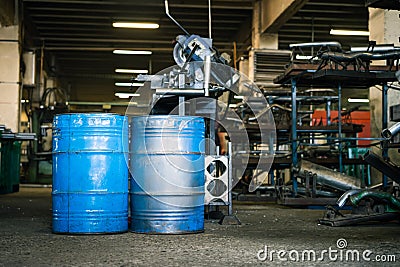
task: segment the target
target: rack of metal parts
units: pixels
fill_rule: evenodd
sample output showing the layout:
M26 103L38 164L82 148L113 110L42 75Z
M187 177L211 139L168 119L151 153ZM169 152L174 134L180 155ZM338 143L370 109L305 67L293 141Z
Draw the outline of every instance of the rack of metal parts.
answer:
M254 176L255 172L261 171L257 167L260 161L260 154L266 152L263 150L272 146L263 147L260 134L259 122L256 121L248 107L245 105L235 109L245 123L244 126L249 138L250 149L249 153L242 153L237 157L233 158L233 165L247 165L246 170L243 177L233 193L235 198L242 201L275 201L276 197L274 182L275 184L274 172L270 172L267 179L263 181L263 186L258 186L255 193L248 193L249 184ZM274 78L284 73L286 66L290 60L291 54L291 50L263 49L254 49L249 52L249 61L251 61L249 72L249 76L257 87L262 91L277 90L282 91L281 85L273 83ZM245 102L260 106L264 105L265 101L260 101L259 97L253 97L247 96ZM272 164L272 169L287 165L284 161L280 161L276 158ZM269 131L275 131L275 129L269 129ZM241 150L241 147L235 150ZM277 160L280 162L278 165Z
M36 134L34 133L15 133L13 132L4 125L0 125L0 140L7 140L20 141L35 140L36 136Z
M343 174L345 164L367 164L361 159L351 159L344 156L343 146L345 142L354 142L360 140L381 140L381 138L359 138L355 135L363 130L361 125L351 124L344 124L343 117L347 112L342 110L342 91L348 88L354 88L362 90L377 85L382 85L382 110L388 110L387 94L389 82L397 81L396 74L399 68L400 49L392 45L378 46L372 42L365 48L355 49L354 51L344 52L340 44L335 42L326 43L308 43L291 45L292 53L291 61L284 73L274 79L274 83L284 86L290 87L290 90L264 92L271 106L286 110L289 118L285 125L280 124L279 118L276 124L279 138L277 143L288 140L289 148L288 157L279 157L279 149L272 168L284 168L290 165L290 190L286 186L282 186L278 195L279 202L286 205L319 205L334 204L339 194L347 190L360 187L360 182L352 177ZM333 157L308 157L302 154L301 147L314 145L313 142L304 142L307 136L312 140L315 134L325 135L326 142L334 142L337 150ZM324 104L327 116L327 125L312 125L308 120L313 111L313 106ZM331 114L333 103L341 115L337 116L335 124ZM382 112L382 129L386 129L388 120L387 113ZM370 63L375 60L386 60L387 66L377 66ZM318 192L316 184L327 186L331 190ZM383 157L387 156L388 151L385 147L382 152ZM387 184L387 177L383 176L383 185ZM331 170L320 165L328 166L336 170ZM309 56L304 56L308 52ZM304 197L299 197L300 193Z

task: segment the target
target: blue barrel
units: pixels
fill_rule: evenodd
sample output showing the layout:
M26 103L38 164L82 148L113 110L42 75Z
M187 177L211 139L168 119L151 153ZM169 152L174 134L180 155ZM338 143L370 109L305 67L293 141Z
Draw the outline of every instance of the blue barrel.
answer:
M172 234L195 233L204 231L204 182L205 128L204 119L199 117L159 116L149 116L145 117L136 117L132 118L131 132L130 169L132 176L130 187L131 231L138 233L159 234Z
M111 233L127 232L128 228L128 167L125 158L128 154L128 125L126 117L114 114L64 114L55 116L53 123L53 180L52 195L53 233L88 234Z

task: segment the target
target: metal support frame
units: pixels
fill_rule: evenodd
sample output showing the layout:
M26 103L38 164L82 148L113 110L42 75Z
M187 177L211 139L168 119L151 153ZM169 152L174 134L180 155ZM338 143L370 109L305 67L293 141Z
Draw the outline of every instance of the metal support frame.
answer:
M368 151L363 157L364 160L369 164L375 168L383 173L386 177L390 177L394 182L400 183L400 168L391 162L392 161L385 160L374 153L370 151Z
M209 155L205 157L205 205L216 206L228 206L228 215L233 215L232 206L232 147L232 143L228 141L228 155ZM219 191L221 188L216 188L217 190L213 192L207 188L212 182L220 184L214 184L214 186L223 186L224 190ZM218 168L217 162L223 164L225 169L222 171ZM213 170L210 172L208 167L213 164L214 166Z
M384 83L382 87L382 129L386 129L388 125L388 102L387 98L388 94L388 87L387 83ZM388 149L386 146L382 148L382 156L384 160L387 160L388 158ZM384 188L387 187L388 179L388 177L384 174L382 174L382 185Z
M230 175L229 168L230 164L228 156L222 155L210 155L205 157L205 196L204 200L206 205L216 205L214 206L223 205L229 205L231 208L231 200L229 199L230 191ZM221 174L217 162L223 163L225 169ZM213 184L214 188L210 189L208 188L212 182ZM211 172L209 166L214 165Z
M298 146L300 145L297 134L304 132L308 132L312 133L314 131L312 129L302 130L297 128L297 81L294 76L291 80L291 103L292 107L291 112L291 153L292 159L291 172L291 176L293 187L292 197L296 197L298 192L298 184L297 180L296 169L298 171L300 166L298 152ZM338 125L336 129L329 130L317 129L316 128L315 132L322 133L328 133L337 134L338 151L339 151L338 159L339 167L339 172L342 173L344 169L343 162L343 142L349 138L343 137L343 129L341 113L342 107L342 85L339 81L337 84L338 116ZM331 111L332 105L332 99L326 99L327 125L332 125ZM311 179L315 177L309 176L307 183L316 183L316 179ZM315 197L316 195L315 191L311 192L311 196ZM334 138L329 136L326 138L329 140ZM357 137L353 139L358 140Z
M237 216L233 214L232 199L232 191L233 187L232 180L233 175L232 162L232 143L228 141L228 155L212 155L206 156L205 161L205 202L204 204L210 207L215 206L228 206L228 212L225 216L220 212L216 211L218 215L216 216L221 216L218 224L240 225L241 223ZM226 169L218 177L218 168L216 162L219 161L225 165ZM218 191L221 187L214 192L207 187L214 181L214 186L220 186L224 185L222 192ZM215 167L216 175L212 175L207 168L213 163Z
M291 141L292 155L292 163L291 174L293 185L293 193L295 197L297 194L297 182L295 174L294 176L294 171L297 167L298 168L297 139L297 101L296 103L297 99L296 100L297 94L297 89L296 80L292 78L291 81L291 103L292 107L291 114L292 118L291 127L291 135L292 143Z
M228 196L228 200L229 204L228 209L228 214L229 216L233 215L232 204L232 192L233 188L232 181L233 175L232 170L232 162L233 164L232 157L232 143L230 142L228 142L228 191L229 189Z
M342 93L342 87L340 83L338 83L338 124L338 136L339 142L338 146L339 152L339 170L341 174L343 171L343 165L342 146L342 117L341 113L342 105L341 97Z
M179 96L179 116L185 116L185 97L183 96Z

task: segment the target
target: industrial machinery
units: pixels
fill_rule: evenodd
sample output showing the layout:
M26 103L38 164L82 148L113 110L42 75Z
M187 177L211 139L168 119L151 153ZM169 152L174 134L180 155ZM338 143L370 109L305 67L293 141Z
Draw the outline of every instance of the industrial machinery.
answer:
M27 147L27 156L29 160L26 165L23 163L24 173L22 182L36 184L51 184L52 180L52 123L55 115L68 112L68 107L65 105L66 101L66 93L59 88L52 87L44 90L38 107L32 107L29 103L25 103L25 109L29 122L29 131L35 133L37 137L35 141L31 142Z
M165 114L174 114L182 116L200 116L206 118L206 180L205 185L206 189L205 204L209 210L209 214L219 214L218 206L228 206L228 214L221 217L221 223L239 223L232 210L232 188L238 183L246 169L250 150L247 133L242 118L224 102L217 99L221 97L232 99L236 95L242 98L242 104L247 106L261 134L261 142L267 145L266 149L259 154L258 167L258 176L254 177L250 186L253 191L260 185L268 174L269 169L272 163L275 138L275 128L272 114L262 93L248 78L228 65L229 55L220 55L212 45L212 39L190 34L169 14L168 1L165 0L166 15L186 34L177 36L173 54L174 59L177 64L154 75L138 75L137 80L145 82L143 86L135 92L141 96L133 97L127 109L126 116ZM218 132L222 129L226 132L230 140L227 154L221 155L218 148Z

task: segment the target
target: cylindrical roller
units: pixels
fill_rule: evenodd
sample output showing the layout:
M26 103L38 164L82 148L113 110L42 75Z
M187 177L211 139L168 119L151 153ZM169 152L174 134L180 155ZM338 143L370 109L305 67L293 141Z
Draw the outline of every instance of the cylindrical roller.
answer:
M359 189L361 184L360 180L354 177L345 175L340 173L341 172L334 171L326 167L304 160L301 160L301 167L299 173L311 172L317 174L317 183L328 186L341 191L345 191L353 189Z

